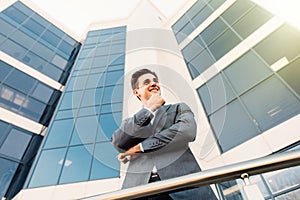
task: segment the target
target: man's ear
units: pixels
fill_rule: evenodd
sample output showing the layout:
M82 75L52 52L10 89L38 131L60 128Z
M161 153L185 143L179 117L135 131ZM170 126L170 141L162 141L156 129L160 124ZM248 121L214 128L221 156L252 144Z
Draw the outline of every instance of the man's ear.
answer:
M137 89L135 89L134 91L133 89L133 94L140 100L141 100L140 97L140 95Z
M139 93L137 89L134 89L133 92L134 95L138 97L139 95Z

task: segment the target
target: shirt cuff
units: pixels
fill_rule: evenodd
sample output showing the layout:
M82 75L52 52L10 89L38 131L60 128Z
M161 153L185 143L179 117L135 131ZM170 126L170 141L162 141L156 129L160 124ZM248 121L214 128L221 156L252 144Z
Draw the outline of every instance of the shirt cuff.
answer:
M140 149L143 153L144 151L144 147L143 149L142 143L139 143Z

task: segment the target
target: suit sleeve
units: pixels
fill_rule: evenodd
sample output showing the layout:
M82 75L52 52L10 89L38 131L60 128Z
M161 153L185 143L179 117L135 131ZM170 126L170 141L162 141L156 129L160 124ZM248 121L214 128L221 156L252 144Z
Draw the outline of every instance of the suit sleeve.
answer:
M119 152L123 152L143 141L149 135L145 135L151 131L147 130L149 129L149 125L151 120L154 116L148 109L143 108L132 117L126 119L122 121L121 125L113 134L111 139L114 146Z
M142 145L144 150L144 152L148 152L155 151L162 148L171 143L174 145L178 145L179 146L188 144L190 142L194 141L196 136L196 123L194 117L194 115L190 108L185 104L181 103L182 104L178 104L177 113L174 124L168 128L156 133L153 135L142 141Z

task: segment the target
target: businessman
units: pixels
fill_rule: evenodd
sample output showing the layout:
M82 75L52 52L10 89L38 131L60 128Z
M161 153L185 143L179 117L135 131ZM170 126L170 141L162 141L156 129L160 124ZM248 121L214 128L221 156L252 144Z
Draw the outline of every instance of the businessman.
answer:
M189 142L194 142L196 135L196 125L193 113L189 107L184 103L165 105L165 101L161 95L161 90L158 78L156 74L148 69L142 69L137 71L132 75L131 82L133 93L141 102L143 106L134 116L123 120L121 126L116 130L112 136L112 143L120 153L117 157L120 162L125 163L129 162L125 178L123 184L123 188L127 188L167 179L181 176L201 171L194 156L189 147ZM184 199L189 200L217 200L209 185L204 187L196 188L179 192L157 195L146 199L169 199L180 200Z

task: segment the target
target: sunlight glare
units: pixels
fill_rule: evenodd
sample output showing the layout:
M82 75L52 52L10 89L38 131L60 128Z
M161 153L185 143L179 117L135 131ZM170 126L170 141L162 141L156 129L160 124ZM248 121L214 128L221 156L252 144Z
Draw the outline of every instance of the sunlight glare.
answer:
M300 29L300 14L299 10L300 6L300 1L298 0L251 0L254 2L263 7L272 13L285 21L290 24L294 26L299 29Z

